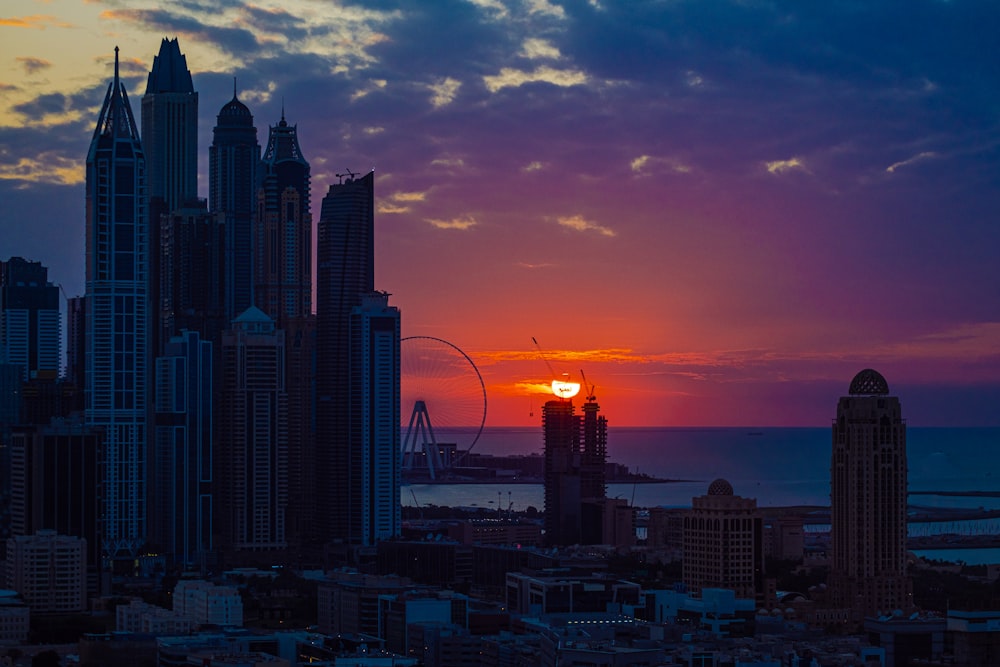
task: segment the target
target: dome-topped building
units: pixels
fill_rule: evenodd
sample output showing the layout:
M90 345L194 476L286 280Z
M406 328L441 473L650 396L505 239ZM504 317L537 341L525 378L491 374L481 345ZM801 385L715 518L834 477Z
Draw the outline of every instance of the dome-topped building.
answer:
M705 495L692 498L692 510L683 519L683 582L692 595L699 596L703 588L725 588L734 590L738 598L757 598L763 594L763 522L757 510L756 500L735 495L732 483L719 477L711 482Z
M734 496L734 490L731 484L725 479L720 478L713 481L709 486L708 495L713 496Z
M873 369L867 368L855 375L850 385L848 393L853 396L864 395L889 395L889 390L887 382L881 374Z
M847 395L839 399L836 417L832 427L831 480L831 599L835 606L852 609L856 623L868 616L878 616L900 608L908 612L913 608L911 584L907 576L907 477L906 428L899 399L890 395L885 377L871 369L864 369L853 378Z

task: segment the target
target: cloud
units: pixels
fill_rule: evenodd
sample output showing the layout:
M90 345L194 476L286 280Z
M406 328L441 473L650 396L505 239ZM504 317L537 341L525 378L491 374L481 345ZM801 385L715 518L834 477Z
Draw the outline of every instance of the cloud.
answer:
M686 174L692 171L691 167L675 159L656 157L644 154L632 159L629 166L632 172L639 174L648 174L656 167L665 166L671 171L677 173Z
M5 161L0 161L0 180L18 181L55 184L60 185L72 185L83 183L85 179L85 172L83 162L77 159L69 159L53 152L45 152L33 157L21 157L17 162L12 164Z
M781 174L787 172L798 170L803 172L810 173L808 169L800 158L793 157L789 159L765 162L764 165L768 172L772 174Z
M893 173L899 168L911 165L918 162L933 158L938 157L937 153L933 151L925 151L905 160L894 163L884 170L888 173Z
M425 202L428 192L394 192L379 200L377 204L377 209L378 213L397 214L407 213L411 211L411 206L408 204L414 203Z
M612 229L595 222L589 221L579 215L564 217L557 217L556 220L560 225L576 231L585 232L595 231L604 236L612 237L616 236L616 232Z
M428 192L396 192L389 195L389 198L395 201L412 202L421 202L426 200Z
M525 84L541 82L561 87L568 87L586 84L590 79L584 71L565 69L561 70L547 66L541 66L531 72L505 67L496 75L482 77L488 90L493 93L508 87L519 87Z
M28 75L32 75L38 72L52 67L52 63L50 61L35 57L21 56L16 58L16 61L20 63Z
M532 161L526 165L521 168L521 171L528 173L542 170L544 167L543 163L539 161Z
M465 166L465 161L461 158L455 158L445 157L443 158L436 158L429 163L433 166L439 166L455 168L460 168Z
M530 14L540 14L562 19L566 18L565 10L561 6L555 5L547 0L526 0L525 4Z
M468 230L477 225L478 223L473 217L469 216L458 218L454 218L450 220L432 219L425 219L429 224L438 229Z
M447 77L437 82L427 86L432 91L431 102L436 109L447 105L454 101L461 84L459 80L449 77Z
M386 89L388 81L384 79L375 79L367 82L367 85L357 90L350 96L350 100L353 102L363 98L373 92Z
M29 15L31 16L0 18L0 27L22 28L43 30L49 27L55 27L66 28L73 27L72 24L57 20L56 17L49 15Z
M523 42L521 54L525 57L531 59L547 59L556 60L562 57L558 48L552 45L549 41L537 38L529 38Z

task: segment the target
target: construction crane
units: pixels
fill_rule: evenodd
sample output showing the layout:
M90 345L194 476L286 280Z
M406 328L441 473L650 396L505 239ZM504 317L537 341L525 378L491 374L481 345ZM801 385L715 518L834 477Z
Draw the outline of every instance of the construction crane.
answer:
M566 399L571 398L579 392L581 385L570 380L568 373L563 373L561 379L557 379L556 374L551 364L545 355L540 345L535 337L531 337L538 351L539 355L545 363L549 371L552 378L551 383L551 391L557 397Z
M581 368L580 372L583 382L583 388L586 393L586 399L588 402L595 401L596 397L595 392L596 386L592 384L588 385L586 377L583 370Z

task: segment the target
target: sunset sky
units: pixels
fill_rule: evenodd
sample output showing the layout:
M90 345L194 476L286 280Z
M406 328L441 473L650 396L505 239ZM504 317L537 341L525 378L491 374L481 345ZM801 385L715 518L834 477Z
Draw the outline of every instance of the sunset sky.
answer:
M280 0L15 0L0 7L0 257L21 256L44 263L69 295L82 294L84 277L84 160L119 45L125 82L137 120L147 73L163 37L178 38L199 94L202 196L207 197L207 156L218 109L232 97L233 79L255 118L261 145L284 110L311 165L313 218L337 172L376 170L376 283L402 311L404 335L446 338L478 364L490 398L489 425L537 423L550 363L557 374L586 372L611 425L828 425L855 372L869 366L883 372L912 426L1000 425L1000 60L996 45L1000 3L963 1L847 2L664 0Z

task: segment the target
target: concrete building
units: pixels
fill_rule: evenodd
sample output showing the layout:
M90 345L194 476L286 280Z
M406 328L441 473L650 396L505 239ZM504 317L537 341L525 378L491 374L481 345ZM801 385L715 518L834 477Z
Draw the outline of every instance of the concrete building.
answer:
M544 442L545 543L550 546L567 546L577 544L599 544L616 535L616 521L605 523L606 501L605 470L607 437L607 421L599 412L599 407L594 396L588 396L581 415L576 415L571 398L560 398L546 402L542 411L542 422Z
M10 590L0 590L0 645L19 644L27 641L30 629L30 609L16 591Z
M175 587L173 595L173 609L176 614L192 619L197 625L213 625L223 627L243 627L243 601L237 589L231 586L218 586L209 582L194 580L180 580Z
M32 262L19 257L13 257L6 261L0 261L0 363L14 364L20 367L22 381L39 378L55 379L60 374L61 324L59 297L59 288L48 281L48 269L39 262Z
M892 614L896 609L909 614L913 607L911 582L907 575L907 475L906 430L899 399L890 395L886 379L874 370L864 369L851 382L847 396L839 399L836 418L832 427L831 483L831 569L829 583L831 602L834 607L853 609L855 623L865 617Z
M7 587L19 592L34 613L74 613L84 611L87 607L86 541L81 538L59 535L55 531L41 530L34 535L12 537L7 539Z
M763 537L762 520L757 511L756 500L735 495L732 485L724 479L717 479L710 484L707 494L692 499L692 509L684 519L682 576L685 587L693 593L706 588L720 588L734 590L737 597L755 599L763 594Z
M161 635L183 635L191 633L196 629L198 624L194 619L178 614L173 611L135 599L116 607L116 632L123 633Z
M10 449L11 504L10 510L12 536L31 536L42 530L54 531L61 535L83 538L87 546L88 589L97 594L101 553L98 515L101 499L99 459L102 448L102 429L85 425L80 419L72 420L56 420L45 426L19 429L12 434Z

